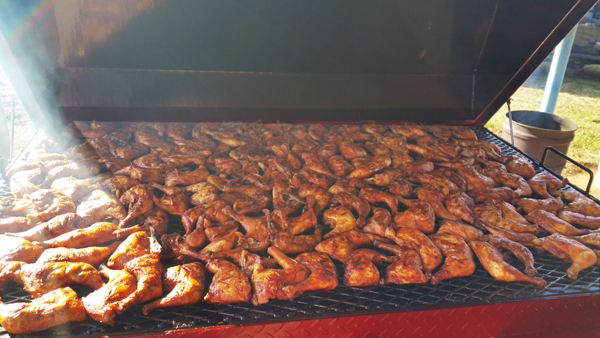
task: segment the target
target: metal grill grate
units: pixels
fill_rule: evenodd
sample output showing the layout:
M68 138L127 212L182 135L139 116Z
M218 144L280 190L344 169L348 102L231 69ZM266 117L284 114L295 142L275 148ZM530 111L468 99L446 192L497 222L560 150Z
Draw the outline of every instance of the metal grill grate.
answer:
M112 327L88 319L84 322L67 324L29 335L9 335L16 337L42 337L59 336L72 337L160 332L168 330L210 326L294 320L324 316L349 315L394 311L416 310L443 307L471 305L520 300L532 300L567 295L600 293L600 268L595 267L581 271L577 280L570 279L565 272L570 265L546 253L540 254L534 253L539 274L547 282L547 286L542 289L527 283L515 282L511 283L496 281L487 273L479 263L474 274L468 277L448 279L435 286L429 284L419 285L380 285L361 288L341 285L342 272L340 275L340 286L332 291L319 291L307 292L302 296L293 300L272 300L266 304L256 307L248 303L239 303L226 305L199 303L192 306L164 308L155 310L147 316L142 314L140 306L136 306L116 318L116 325ZM475 130L479 139L497 143L506 154L522 154L484 128L478 127ZM2 300L6 303L29 301L29 294L17 286L2 295ZM90 290L82 288L75 288L80 296L86 295ZM524 268L516 259L513 263L517 268ZM543 170L534 159L538 171ZM339 271L343 272L341 264L337 264Z

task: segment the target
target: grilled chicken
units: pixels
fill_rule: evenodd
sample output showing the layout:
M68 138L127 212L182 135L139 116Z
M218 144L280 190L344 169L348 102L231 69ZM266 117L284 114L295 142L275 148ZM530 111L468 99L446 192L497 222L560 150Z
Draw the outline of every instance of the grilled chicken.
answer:
M119 201L128 207L128 215L120 222L119 226L123 227L127 225L136 218L151 210L154 206L153 201L153 196L154 196L152 188L148 185L137 185L124 192Z
M577 279L579 272L592 266L595 265L598 259L595 253L589 248L575 240L559 234L553 234L541 239L543 248L545 249L555 256L567 262L571 263L571 265L567 270L567 275L573 279Z
M387 239L374 235L355 230L350 230L319 243L315 248L317 251L322 252L341 262L346 262L354 250L360 247L372 244L376 240L381 242L388 243Z
M119 202L115 196L102 190L94 190L89 194L82 198L77 208L77 213L86 223L91 224L101 221L108 217L110 217L120 222L126 218L127 213L121 202Z
M296 298L306 291L315 290L334 290L338 285L338 279L337 270L328 255L320 252L313 251L300 254L296 258L297 262L307 267L311 273L306 279L296 284L285 286L283 289L283 293L290 299Z
M569 202L569 204L565 206L565 210L582 214L587 216L600 217L600 206L595 202L589 198L577 191L573 190L560 191L561 197L565 200Z
M380 279L380 284L419 284L427 282L428 278L423 271L423 264L420 256L418 252L412 249L405 247L382 243L377 241L373 244L378 248L391 252L397 256L398 260L387 267L385 277Z
M210 303L225 303L246 302L250 301L252 287L247 275L237 266L228 260L221 258L216 258L208 261L205 268L210 272L214 274L208 292L204 298L204 300Z
M33 243L25 239L11 236L0 235L0 262L16 261L29 262L35 261L40 256L45 249L41 246Z
M17 233L5 233L6 235L23 238L32 241L42 241L50 239L73 230L85 228L90 225L75 213L67 213L56 217L45 223L41 223L26 231Z
M140 231L131 234L121 243L110 257L106 265L112 269L123 269L126 263L132 260L132 259L146 255L159 255L162 248L156 239L151 235L144 231Z
M145 255L133 259L125 264L124 270L135 276L137 279L137 289L132 293L118 302L116 307L118 315L124 313L127 309L135 304L143 303L154 299L160 296L162 292L162 281L161 279L164 269L162 264L155 255Z
M94 224L87 228L74 230L53 238L39 243L47 247L83 248L107 242L125 237L138 230L135 228L120 229L116 224L108 222L100 222Z
M53 262L73 262L86 263L94 266L98 266L115 251L121 242L116 242L104 247L90 247L78 249L66 248L61 248L63 247L46 249L37 260L35 264L41 264Z
M525 265L525 274L531 277L537 276L537 271L534 266L534 258L530 250L524 246L518 243L501 236L493 234L488 234L481 238L482 241L486 241L494 245L496 248L510 251L513 254Z
M576 235L582 235L586 234L590 232L590 230L584 229L579 229L559 218L554 214L547 211L541 210L535 210L531 212L526 216L528 220L537 224L542 228L549 233L553 234L557 233L559 234L571 236Z
M369 249L358 249L353 252L345 263L344 284L351 286L366 286L379 284L380 274L378 269L374 264L392 263L397 261L398 257L389 257L373 250Z
M537 174L529 179L528 182L533 192L540 196L544 198L550 198L558 196L557 190L567 185L569 181L566 179L560 180L553 175L547 172L542 172Z
M441 264L443 257L442 253L438 247L424 234L419 230L412 228L401 228L397 231L395 231L390 227L388 227L385 234L387 238L392 240L400 246L406 247L417 251L421 257L424 273L429 278L434 269Z
M101 287L82 299L83 304L88 315L94 320L114 326L114 319L117 313L118 303L136 291L137 287L136 277L126 271L120 270L114 270L101 266L99 270L100 275L108 279L108 282Z
M569 223L578 224L589 228L596 229L600 228L600 217L588 216L574 212L566 210L561 210L558 214L559 218Z
M21 267L20 272L21 278L24 285L24 289L34 297L38 297L53 290L67 286L71 286L75 284L80 284L88 286L94 289L98 289L104 284L100 276L95 268L89 264L85 263L61 262L52 262L54 263L34 264L26 264Z
M394 227L399 228L413 228L425 233L430 233L434 232L435 226L435 212L432 206L428 202L417 200L407 200L397 197L403 204L409 205L409 209L404 212L397 214L394 218Z
M459 221L443 221L440 227L437 232L437 234L451 234L461 238L467 242L474 240L478 240L482 235L483 237L483 232L476 228L472 226L466 224Z
M323 214L323 222L327 225L333 228L332 230L323 236L323 238L327 239L344 232L357 228L357 224L356 219L350 210L344 207L339 206L326 210Z
M429 236L429 238L442 252L445 258L443 265L431 278L431 282L433 285L438 284L444 279L471 275L475 270L475 265L471 250L466 242L460 237L450 234L434 234Z

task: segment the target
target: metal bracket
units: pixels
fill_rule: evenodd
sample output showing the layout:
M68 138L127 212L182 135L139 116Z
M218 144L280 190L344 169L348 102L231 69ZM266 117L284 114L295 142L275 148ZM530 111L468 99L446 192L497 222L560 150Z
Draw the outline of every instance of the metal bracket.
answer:
M514 145L514 139L513 124L513 120L511 108L510 109L511 98L509 98L506 103L507 104L509 120L510 131L511 139L511 143L513 147Z
M541 165L544 165L548 150L550 150L560 156L569 161L583 170L587 172L590 176L590 178L585 191L586 195L590 196L589 195L594 176L592 170L581 164L565 154L554 148L550 146L547 146L544 151L541 160Z

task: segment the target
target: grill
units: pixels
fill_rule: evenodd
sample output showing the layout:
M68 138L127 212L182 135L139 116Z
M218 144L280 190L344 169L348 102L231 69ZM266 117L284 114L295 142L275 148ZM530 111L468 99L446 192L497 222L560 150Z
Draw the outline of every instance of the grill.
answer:
M9 335L13 337L86 337L90 336L161 332L171 330L214 326L286 321L320 317L341 316L428 309L514 301L537 300L569 295L600 294L600 268L595 267L582 271L576 281L571 279L564 273L570 265L547 253L534 253L536 261L535 266L541 276L548 284L543 290L528 283L515 282L511 283L495 281L478 262L476 272L468 277L448 279L435 286L428 284L416 285L380 285L361 288L342 285L343 267L336 260L341 284L333 291L310 291L293 300L272 300L266 304L255 307L248 303L222 304L209 304L201 302L191 306L163 308L152 311L148 316L143 315L140 306L136 306L116 318L116 325L112 327L88 319L84 322L67 324L29 335ZM483 127L473 127L478 139L497 143L506 154L524 154ZM4 303L30 301L30 295L18 286L14 286L1 297ZM172 221L168 232L183 230L181 224ZM86 295L91 289L75 288L80 296ZM2 185L1 195L11 195L6 185ZM536 166L537 172L545 170L538 162L530 158ZM523 266L515 259L513 265L522 270Z

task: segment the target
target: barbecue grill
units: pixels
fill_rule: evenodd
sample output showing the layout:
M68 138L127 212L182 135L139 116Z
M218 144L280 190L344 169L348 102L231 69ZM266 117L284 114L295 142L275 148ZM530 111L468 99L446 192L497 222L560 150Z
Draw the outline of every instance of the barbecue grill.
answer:
M410 120L471 126L479 138L499 145L506 154L522 153L482 127L594 4L595 0L531 2L501 0L475 3L459 0L442 0L427 2L373 2L306 1L302 3L262 0L251 5L230 1L213 2L192 0L113 0L97 3L81 0L63 1L30 1L0 5L0 44L9 54L3 65L36 125L51 134L68 120L212 122L216 121L353 122L372 120L387 123ZM577 281L566 277L567 264L548 254L536 254L536 268L548 285L543 289L524 283L507 283L494 280L479 264L473 276L449 279L438 285L383 285L360 288L341 285L333 291L313 291L293 300L273 300L263 305L198 303L193 306L162 308L143 316L138 306L117 317L114 328L89 319L56 327L30 336L169 335L241 336L334 335L342 336L470 333L474 335L525 334L535 332L544 336L571 333L599 333L600 269L596 267L582 271ZM2 296L3 303L30 299L26 292L16 286ZM538 172L548 169L529 156ZM173 218L169 230L181 229L181 224ZM5 183L0 194L10 194Z

